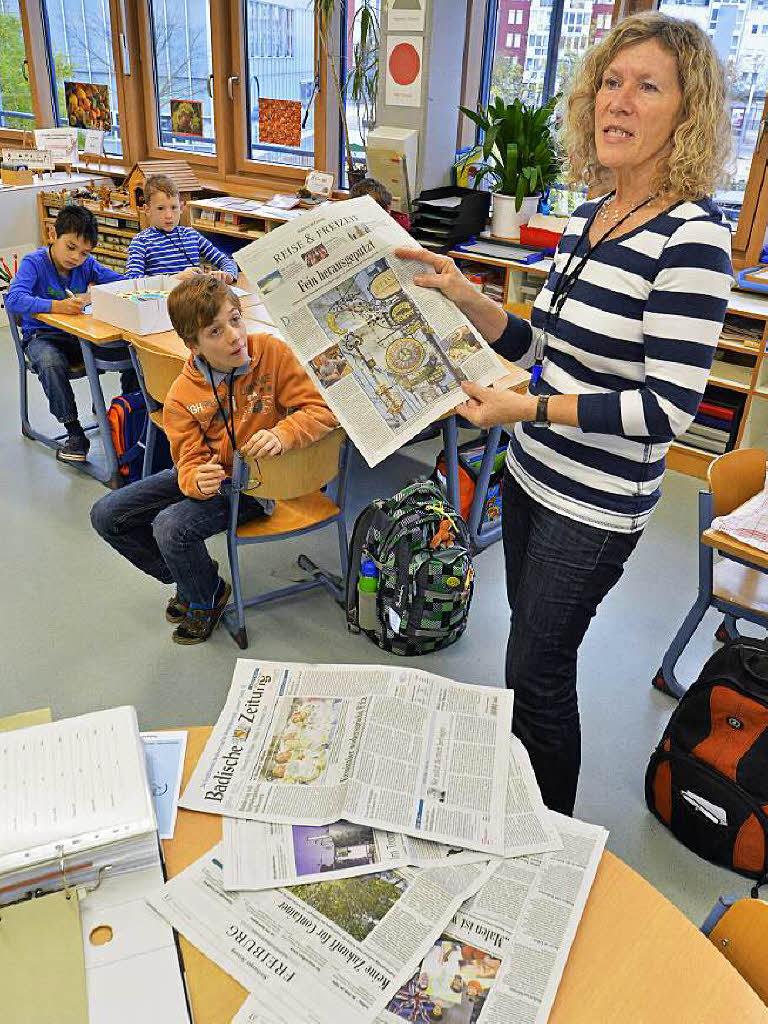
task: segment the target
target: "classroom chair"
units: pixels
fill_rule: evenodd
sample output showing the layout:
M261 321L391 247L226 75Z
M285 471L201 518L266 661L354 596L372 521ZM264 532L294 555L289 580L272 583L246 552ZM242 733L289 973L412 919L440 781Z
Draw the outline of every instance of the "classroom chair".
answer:
M732 896L721 897L702 925L701 930L754 990L761 1000L768 1005L768 958L765 953L768 948L768 902L759 899L759 885L751 889L751 899Z
M729 514L763 489L766 476L766 451L759 449L739 449L720 456L712 461L708 470L708 489L699 493L698 593L695 601L664 655L661 667L652 682L654 687L676 698L681 697L686 689L677 679L674 667L709 607L713 607L724 613L724 619L714 635L721 643L739 636L735 621L740 618L768 627L768 553L711 528L713 517ZM722 557L715 563L714 556L715 550Z
M236 455L233 470L227 543L233 590L233 601L225 610L224 620L231 635L241 649L247 648L248 641L245 623L245 608L295 594L319 586L325 586L337 602L343 603L347 570L347 537L345 513L347 475L350 455L350 444L343 430L338 428L307 448L290 450L275 458L252 461ZM314 577L245 600L240 579L239 550L243 545L258 544L306 534L336 523L342 576L334 575L319 568L304 555L299 556L298 565ZM275 499L273 515L260 517L241 526L236 525L241 494Z
M12 340L15 348L19 370L19 388L21 428L23 436L37 441L50 448L55 449L59 448L67 436L66 432L55 435L47 435L33 428L29 419L28 386L28 374L34 372L27 359L19 334L20 320L6 310ZM79 379L87 376L83 361L71 366L68 376L72 380ZM83 427L86 432L98 430L98 424L94 422Z
M131 357L148 410L148 420L142 477L151 476L158 431L163 431L163 403L170 387L182 371L183 361L178 356L156 351L144 344L140 340L132 339L129 344Z

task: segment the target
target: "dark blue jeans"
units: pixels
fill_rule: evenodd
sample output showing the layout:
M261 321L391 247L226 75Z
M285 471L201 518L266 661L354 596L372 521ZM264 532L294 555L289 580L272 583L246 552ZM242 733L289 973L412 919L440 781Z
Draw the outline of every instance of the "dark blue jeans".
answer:
M513 733L519 737L528 751L546 806L568 815L573 814L581 757L580 725L576 684L578 649L600 602L622 576L625 562L639 541L640 533L625 534L596 528L555 513L533 500L505 469L502 499L502 519L508 599L511 611L511 625L506 654L506 686L514 690Z
M176 583L180 598L194 604L211 607L218 582L217 570L207 551L204 540L227 529L230 513L229 480L222 487L222 493L205 500L196 500L186 497L179 488L177 469L169 469L111 492L96 502L91 511L91 521L94 528L103 539L139 569L163 583ZM238 517L239 525L264 513L261 503L251 496L241 494Z
M38 377L48 400L51 413L62 424L72 423L78 419L78 410L69 377L69 372L72 366L83 363L82 353L79 341L74 336L49 328L43 328L23 338L23 343L30 365ZM124 394L140 390L134 369L121 371L121 389ZM129 358L127 346L114 349L99 349L98 358L105 360L124 360Z

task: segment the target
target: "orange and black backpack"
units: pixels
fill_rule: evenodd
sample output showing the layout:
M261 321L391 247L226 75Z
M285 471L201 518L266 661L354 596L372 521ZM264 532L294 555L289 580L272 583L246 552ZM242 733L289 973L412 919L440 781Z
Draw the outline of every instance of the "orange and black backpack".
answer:
M725 645L707 661L699 677L681 699L648 765L645 782L646 801L650 809L687 847L703 857L752 878L768 878L768 643L743 637Z

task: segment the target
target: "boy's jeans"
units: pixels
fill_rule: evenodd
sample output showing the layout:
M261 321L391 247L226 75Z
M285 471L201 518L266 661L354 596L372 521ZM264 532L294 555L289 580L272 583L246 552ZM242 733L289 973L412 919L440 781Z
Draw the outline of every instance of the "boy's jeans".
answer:
M138 568L164 583L177 583L179 598L193 604L211 608L218 583L217 570L207 551L204 540L227 529L230 513L229 480L222 487L222 493L205 500L188 499L178 487L178 473L174 467L109 493L98 501L91 510L91 523L102 538ZM264 513L260 500L247 495L240 495L238 525Z
M82 363L82 353L79 341L75 337L53 329L41 329L25 337L22 343L32 368L38 377L48 400L51 413L62 424L72 423L79 418L75 398L68 374L72 366ZM121 390L125 393L140 390L134 369L121 371ZM128 358L127 345L117 349L101 349L98 356L102 360L123 360Z

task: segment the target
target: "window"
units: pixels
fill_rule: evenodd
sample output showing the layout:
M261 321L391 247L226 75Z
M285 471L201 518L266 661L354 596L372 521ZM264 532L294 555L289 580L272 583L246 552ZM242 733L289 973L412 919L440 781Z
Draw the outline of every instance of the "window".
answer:
M508 24L510 25L514 24L515 15L515 11L513 10L509 10L508 15Z
M208 0L149 0L149 7L156 121L156 140L160 147L190 153L216 155L216 144L211 84L212 64L211 30Z
M511 48L513 44L513 34L509 33L506 36L505 45L507 49Z
M264 0L244 0L244 14L248 149L248 158L262 162L312 167L314 163L314 104L315 56L313 7L304 0L281 0L275 3ZM272 117L272 110L283 114L285 130L282 139L277 119ZM265 100L291 101L292 106L265 104Z
M116 80L113 56L109 0L45 0L43 7L44 26L50 63L54 70L56 122L61 126L84 124L93 127L104 126L105 153L121 157L123 149L120 135ZM67 88L66 83L104 87L100 90ZM102 101L105 89L107 104Z
M0 128L28 129L34 127L34 120L24 40L18 0L0 0Z
M516 24L518 25L522 24L523 16L523 12L522 8L518 8L516 12Z
M515 48L519 48L521 44L521 35L520 33L516 33L514 37L514 46Z

